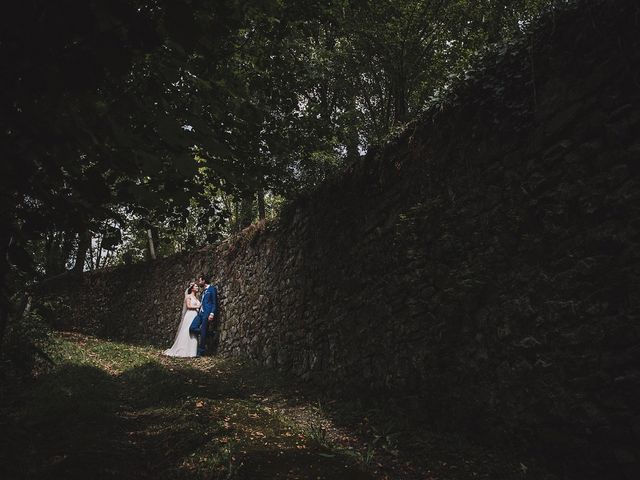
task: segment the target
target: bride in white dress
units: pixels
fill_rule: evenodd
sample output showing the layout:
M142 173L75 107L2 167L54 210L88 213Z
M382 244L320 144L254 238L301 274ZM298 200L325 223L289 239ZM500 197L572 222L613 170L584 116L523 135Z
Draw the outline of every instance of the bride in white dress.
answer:
M189 332L189 328L193 320L197 314L201 304L196 295L199 290L199 286L193 282L186 291L185 294L181 319L174 342L171 348L163 352L164 355L178 357L196 357L197 353L198 339Z

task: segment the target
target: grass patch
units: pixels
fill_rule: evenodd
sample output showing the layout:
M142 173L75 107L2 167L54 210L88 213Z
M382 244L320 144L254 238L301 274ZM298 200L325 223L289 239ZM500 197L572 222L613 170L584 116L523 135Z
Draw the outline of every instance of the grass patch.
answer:
M306 440L291 431L266 403L283 384L283 379L275 373L256 371L243 362L216 358L178 359L164 357L153 348L106 341L78 334L58 333L52 335L47 351L55 365L28 381L17 381L8 385L0 400L0 427L4 433L0 439L0 478L86 478L88 470L96 478L219 479L266 478L361 478L351 474L351 470L360 474L354 466L322 457L306 445Z
M182 359L164 357L155 348L112 342L77 334L51 333L46 352L54 362L33 377L6 376L0 398L0 479L73 479L77 478L245 480L266 479L434 479L523 478L515 458L507 461L454 436L440 437L423 430L416 418L405 418L401 406L381 403L366 406L358 399L338 401L308 387L301 387L275 372L256 368L242 361L213 357Z

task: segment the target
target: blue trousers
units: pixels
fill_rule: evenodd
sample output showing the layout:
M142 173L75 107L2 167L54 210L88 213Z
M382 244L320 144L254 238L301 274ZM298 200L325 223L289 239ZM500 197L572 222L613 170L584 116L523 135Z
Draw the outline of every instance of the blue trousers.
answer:
M205 353L206 347L206 339L208 327L208 318L204 319L201 311L194 319L191 324L189 330L194 334L199 336L198 346L197 351L197 355L201 356Z

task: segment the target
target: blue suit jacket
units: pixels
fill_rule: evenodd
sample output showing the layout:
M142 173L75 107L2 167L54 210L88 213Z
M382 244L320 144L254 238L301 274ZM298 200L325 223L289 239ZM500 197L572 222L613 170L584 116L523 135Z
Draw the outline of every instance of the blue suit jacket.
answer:
M203 321L207 321L210 313L212 313L217 317L218 309L218 300L217 287L211 284L205 291L202 298L201 305L200 314Z

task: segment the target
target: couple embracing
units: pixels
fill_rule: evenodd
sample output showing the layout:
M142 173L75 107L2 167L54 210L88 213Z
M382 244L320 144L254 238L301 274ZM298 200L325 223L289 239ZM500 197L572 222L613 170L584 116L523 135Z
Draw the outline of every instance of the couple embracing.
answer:
M218 294L216 286L210 284L211 276L207 274L200 274L195 282L190 283L185 293L180 324L173 344L171 348L163 352L166 356L183 357L200 357L205 353L207 333L209 325L216 318L218 311ZM198 295L202 292L201 299Z

